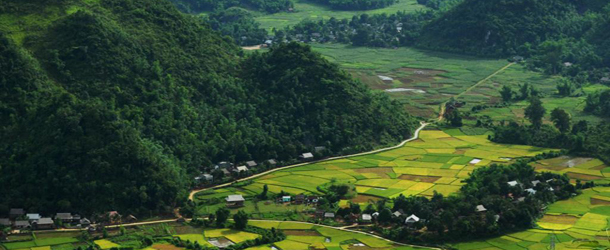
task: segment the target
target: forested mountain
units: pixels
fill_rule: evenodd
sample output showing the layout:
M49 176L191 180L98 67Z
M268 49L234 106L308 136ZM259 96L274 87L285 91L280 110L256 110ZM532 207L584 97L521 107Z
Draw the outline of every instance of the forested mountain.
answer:
M477 54L498 55L525 53L529 46L538 44L546 40L560 38L581 32L580 16L569 0L512 0L500 1L466 0L461 4L457 6L438 19L425 26L419 43L426 47L451 51Z
M415 124L413 119L387 97L375 94L303 45L290 44L274 48L270 53L244 58L238 48L195 18L182 14L167 0L103 0L93 3L74 0L36 1L4 0L0 15L15 18L38 15L49 26L24 29L26 39L18 41L12 27L0 28L0 135L0 208L19 207L38 212L77 212L83 214L115 210L131 213L167 212L185 198L192 177L200 168L221 160L237 161L293 158L317 145L324 145L335 153L356 151L394 142L409 136Z

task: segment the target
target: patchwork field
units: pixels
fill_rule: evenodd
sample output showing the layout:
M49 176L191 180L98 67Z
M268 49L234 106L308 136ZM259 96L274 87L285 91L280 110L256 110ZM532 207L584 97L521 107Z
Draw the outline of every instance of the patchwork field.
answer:
M454 247L461 249L549 249L550 242L554 241L557 249L607 249L610 245L610 238L606 230L608 227L608 220L610 217L610 203L599 203L598 201L603 201L610 200L610 187L595 187L595 188L584 190L582 194L567 200L557 202L549 206L547 211L543 218L538 221L538 228L511 234L490 240L457 244Z
M13 237L9 237L9 240L14 240L15 242L2 243L1 246L8 250L17 250L15 249L23 250L27 249L32 250L50 250L52 246L54 249L58 248L63 245L70 245L79 241L76 237L72 237L74 234L57 234L53 233L49 234L41 234L35 233L36 237L23 237L16 239Z
M399 11L413 12L427 8L418 4L416 0L398 0L396 4L383 8L374 10L362 11L335 11L325 6L313 3L307 0L295 0L294 12L281 12L269 15L265 13L257 13L256 21L260 23L262 28L269 30L274 28L278 29L297 24L303 20L313 20L328 19L332 17L339 19L351 19L354 15L367 14L394 14Z
M387 241L363 234L348 232L326 227L318 226L311 224L307 224L291 222L250 221L249 225L268 229L273 227L284 229L287 235L287 239L267 246L263 246L252 248L246 248L249 250L256 250L263 249L270 250L274 247L284 250L292 250L325 249L331 250L350 249L408 250L415 249L424 249L395 245Z
M457 192L463 184L461 183L474 169L494 163L506 163L518 158L534 156L552 150L525 146L496 144L487 140L487 135L469 136L456 129L446 131L430 130L421 131L419 140L408 143L401 148L374 154L312 164L275 172L256 179L250 184L238 187L223 188L196 195L196 200L201 201L214 198L223 198L230 194L239 193L247 198L245 209L250 214L262 214L261 217L265 218L265 213L302 211L308 208L302 204L297 206L272 203L254 202L250 198L261 192L263 185L268 185L270 193L278 193L282 191L292 194L322 194L317 188L333 182L340 183L348 183L354 185L358 196L351 201L363 204L375 199L396 197L402 194L406 196L413 195L432 196L435 191L445 195L450 195ZM203 214L214 212L217 206L224 206L224 201L214 206L205 206L199 212Z
M406 109L412 114L424 117L436 117L438 110L438 106L454 96L463 92L470 87L508 64L505 59L489 59L406 48L390 49L352 47L347 45L327 44L312 44L313 48L332 61L337 63L347 70L356 78L375 89L387 92L390 96L405 104ZM495 93L487 93L488 97L484 100L490 102L497 101L499 94ZM467 97L467 103L484 102L477 97Z

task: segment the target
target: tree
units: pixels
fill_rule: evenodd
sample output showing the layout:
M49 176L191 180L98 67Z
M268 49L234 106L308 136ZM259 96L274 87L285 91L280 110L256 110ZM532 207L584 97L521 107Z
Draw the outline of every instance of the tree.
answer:
M570 129L571 123L571 117L569 113L568 113L564 110L559 108L555 108L551 113L551 119L553 122L556 128L563 133L567 133Z
M227 208L223 207L222 207L218 209L215 214L216 216L216 226L219 228L224 227L224 225L228 218L229 218L230 212Z
M233 219L235 223L235 228L239 230L244 230L248 223L248 216L243 210L239 210L234 216L233 214Z
M454 127L461 127L463 124L461 112L456 108L448 112L447 112L445 116L449 124Z
M267 199L268 187L266 183L263 187L263 190L259 196L259 199L264 200L266 200Z
M512 101L513 97L513 91L511 87L506 85L504 85L500 92L502 98L504 102L508 102Z
M574 91L574 87L571 81L565 79L558 83L556 87L558 91L559 95L564 96L564 97L572 95L572 94Z
M384 208L379 212L378 221L381 223L386 223L390 222L392 217L392 213L390 209L386 208Z
M540 128L542 124L542 120L547 110L543 107L542 103L538 97L533 97L531 98L530 99L530 104L525 110L525 116L532 124L534 128Z

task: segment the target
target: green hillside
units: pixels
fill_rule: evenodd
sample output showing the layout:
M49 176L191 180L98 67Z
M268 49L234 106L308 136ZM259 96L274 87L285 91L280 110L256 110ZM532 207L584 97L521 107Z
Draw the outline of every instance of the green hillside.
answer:
M166 0L113 0L87 1L65 0L27 2L12 0L3 2L0 12L0 96L0 183L9 190L0 192L0 208L20 207L39 212L73 211L85 214L113 210L139 214L169 211L184 199L193 175L202 168L221 160L242 161L274 158L288 160L318 145L324 145L335 153L363 150L395 142L410 135L416 121L385 96L375 94L303 45L291 44L279 47L269 53L245 58L236 46L196 19L181 14Z
M577 31L581 27L574 22L579 18L576 8L567 0L513 0L501 1L467 0L462 3L425 27L420 42L422 46L450 51L477 54L498 55L519 53L527 48L520 48L526 44L535 45L545 40L558 38Z

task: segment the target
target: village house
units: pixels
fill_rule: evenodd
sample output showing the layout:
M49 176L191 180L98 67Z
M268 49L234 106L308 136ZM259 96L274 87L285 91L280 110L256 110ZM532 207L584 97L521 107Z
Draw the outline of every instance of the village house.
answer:
M296 195L293 200L293 202L295 205L299 205L304 203L305 201L305 195Z
M6 218L0 218L0 226L4 227L8 227L11 226L11 222L10 219Z
M402 213L400 211L396 211L392 214L394 217L398 217L402 216Z
M307 201L308 204L317 204L317 203L319 199L319 197L317 196L308 196L306 201Z
M531 182L534 187L538 185L540 183L542 183L538 180L533 181Z
M267 159L267 163L271 166L275 166L277 165L277 161L274 159L269 159L268 161Z
M26 216L30 222L31 224L31 222L39 220L41 217L41 215L36 213L30 213L26 214Z
M247 160L246 165L248 168L252 168L257 166L257 163L254 161L248 161Z
M32 224L32 226L36 229L40 229L38 230L45 229L52 229L55 227L54 222L52 219L53 218L44 217L42 218L41 218L37 221Z
M232 208L243 207L244 205L245 200L242 195L229 195L226 199L226 203L227 207Z
M14 219L15 219L24 215L25 215L25 213L24 209L18 208L11 208L9 212L9 218Z
M378 217L380 213L378 212L374 212L372 215L372 217L377 218Z
M281 198L281 202L286 203L291 202L291 196L282 196Z
M527 192L532 195L534 195L538 192L532 188L529 188L525 190Z
M233 170L237 173L246 172L249 170L248 167L244 166L239 166Z
M73 219L73 215L72 217L71 213L57 213L55 217L55 221L61 221L63 223L71 223Z
M109 223L112 224L120 223L122 220L121 221L122 216L116 211L111 211L105 214L107 218Z
M221 161L223 162L219 162L217 165L216 164L214 168L217 169L222 169L233 168L234 165L232 163L224 161Z
M514 187L518 185L519 183L516 181L510 181L506 183L511 187Z
M208 173L195 177L195 181L198 183L208 182L208 183L212 182L214 178L213 177L211 174L206 174Z
M314 157L312 153L308 152L309 153L304 153L299 156L300 159L305 161L309 161L314 159Z
M372 220L372 216L369 214L362 214L361 219L362 217L362 222L366 223L370 223Z
M324 146L317 146L313 149L316 150L314 151L318 153L326 150L326 147Z
M482 205L477 205L476 210L476 212L484 212L488 210Z
M226 169L221 169L221 173L222 171L225 176L230 176L231 172Z
M600 82L605 83L610 83L610 77L604 77L600 79Z
M17 220L19 221L15 221L14 225L12 226L16 229L29 229L31 226L29 221L27 220Z
M411 215L405 219L405 224L410 225L411 225L420 221L420 218L413 214Z
M82 228L86 228L90 226L91 225L91 221L90 220L86 218L81 218L83 219L80 219L79 223L81 227Z
M324 218L327 219L333 219L335 218L335 214L331 212L328 212L324 213Z

